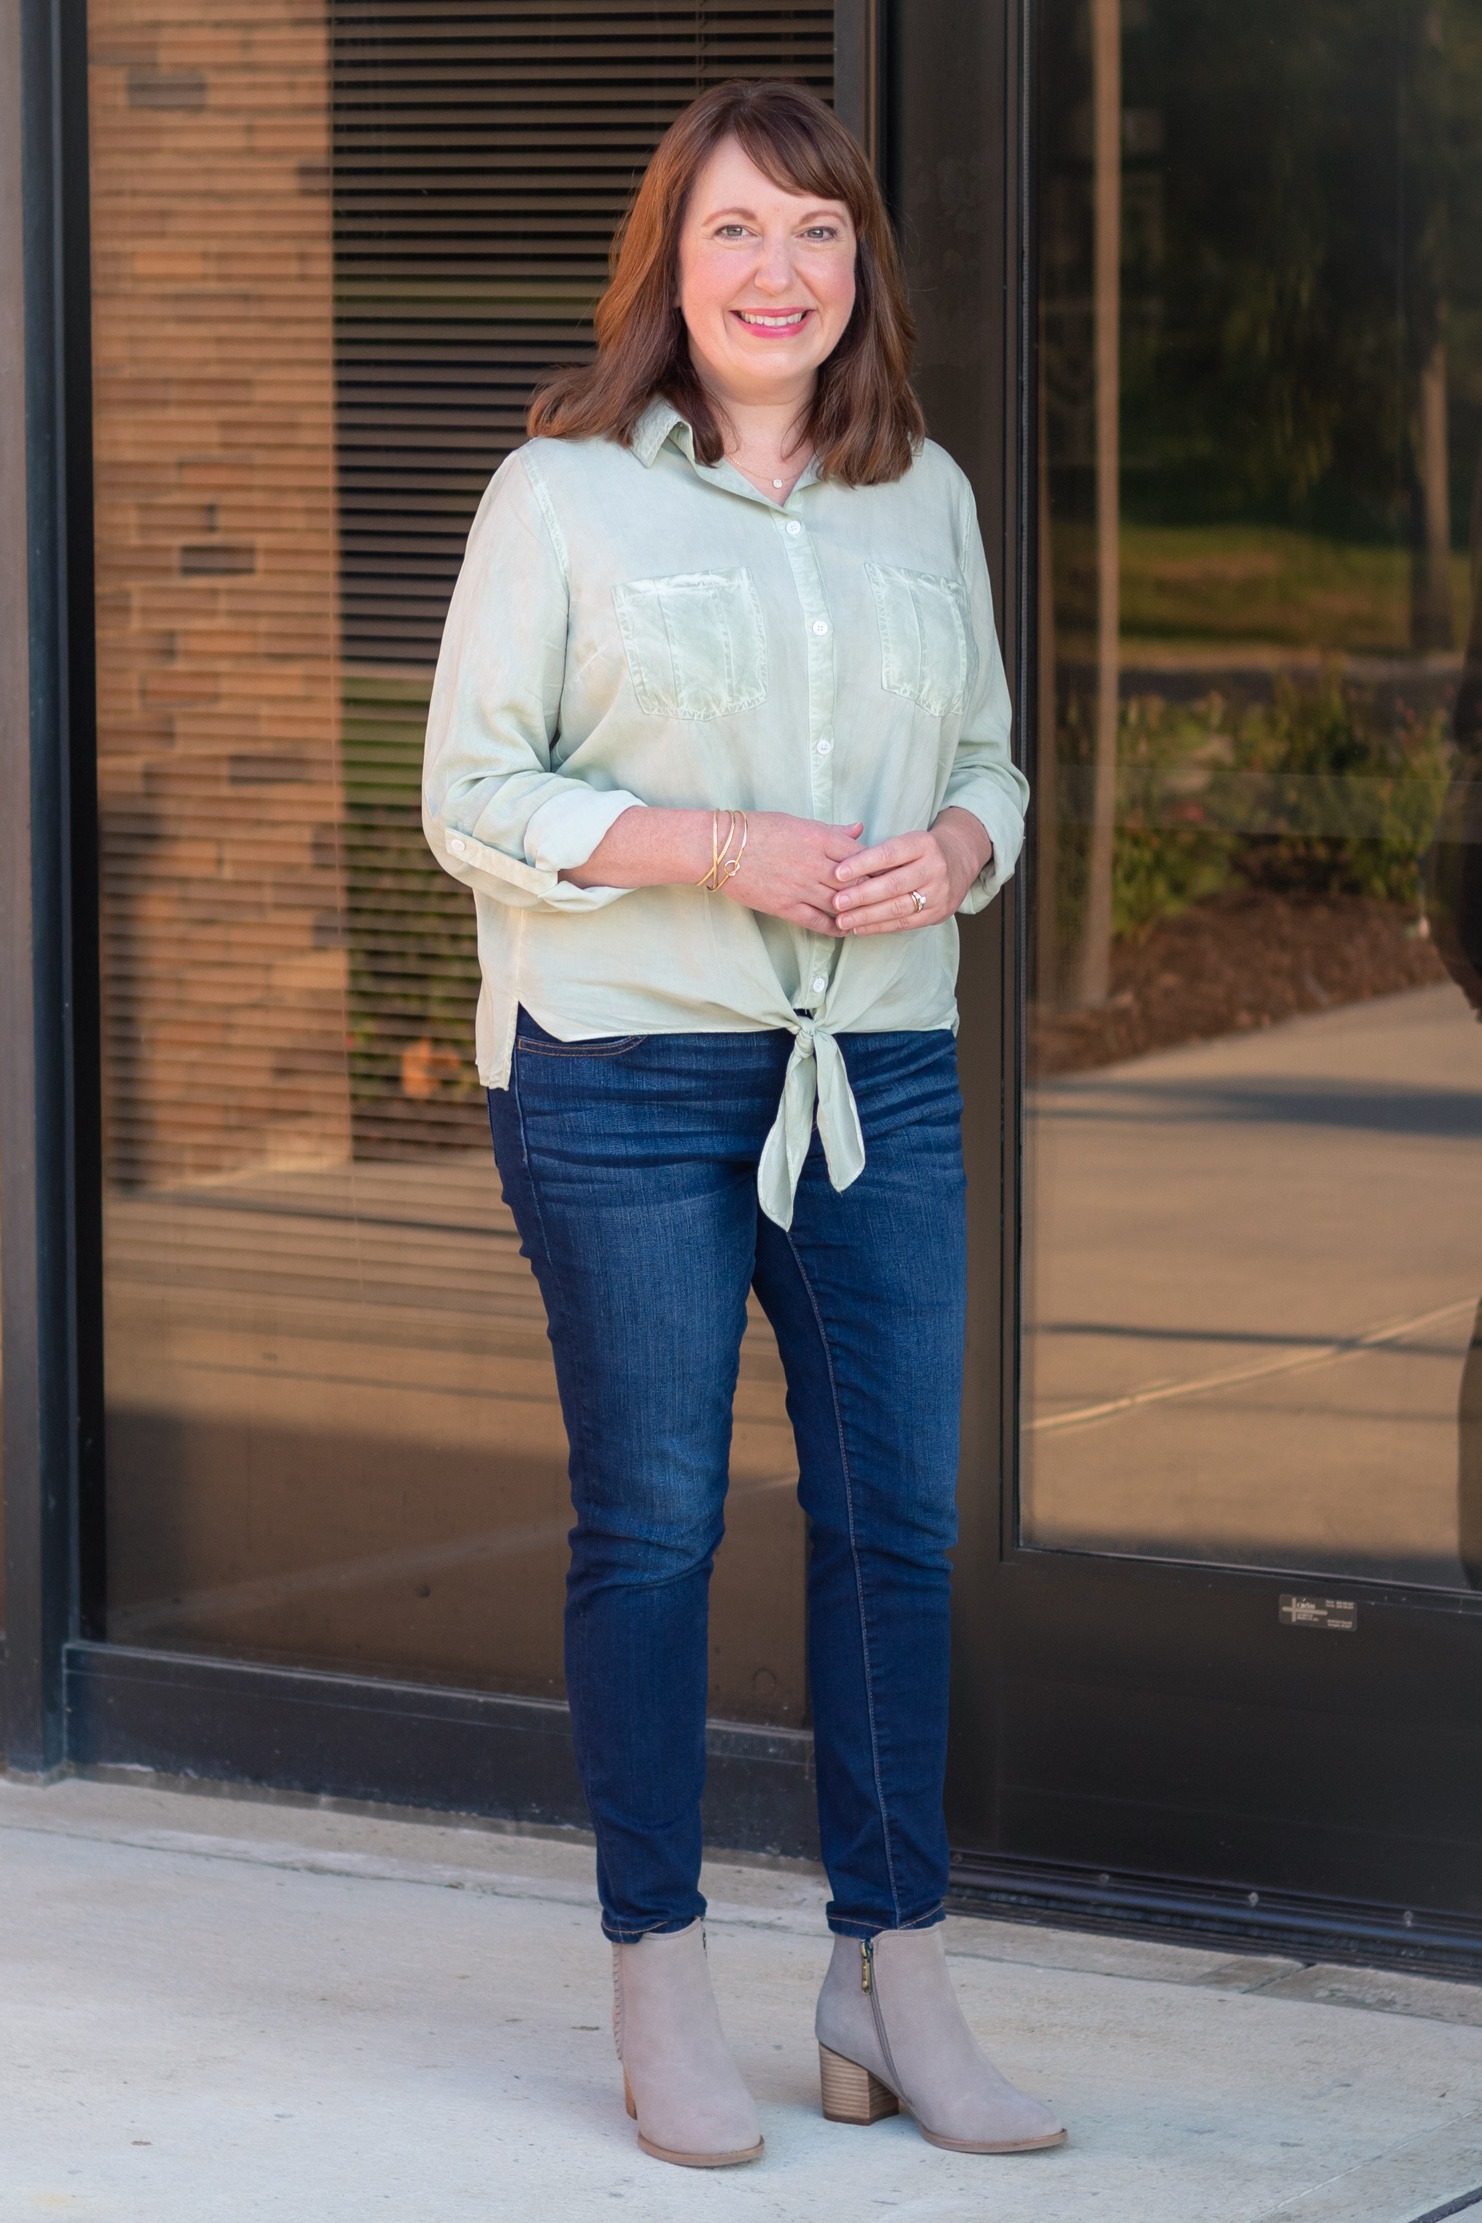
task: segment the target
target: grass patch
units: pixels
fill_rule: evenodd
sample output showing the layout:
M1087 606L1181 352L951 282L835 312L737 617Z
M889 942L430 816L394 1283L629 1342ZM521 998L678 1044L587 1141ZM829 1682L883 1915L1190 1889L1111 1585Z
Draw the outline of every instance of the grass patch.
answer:
M1405 547L1345 542L1278 526L1226 525L1171 527L1124 524L1121 533L1121 615L1124 642L1155 641L1202 647L1252 646L1382 655L1409 654L1411 558ZM1052 528L1057 623L1071 634L1094 634L1096 603L1095 539L1089 526L1058 523ZM1456 552L1451 565L1454 635L1458 645L1465 640L1469 608L1469 559Z

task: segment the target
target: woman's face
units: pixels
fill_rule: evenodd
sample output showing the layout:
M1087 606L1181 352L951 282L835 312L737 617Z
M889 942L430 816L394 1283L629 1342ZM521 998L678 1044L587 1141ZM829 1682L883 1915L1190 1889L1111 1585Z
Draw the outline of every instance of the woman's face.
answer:
M855 228L844 203L803 197L774 183L752 162L735 139L718 145L694 181L680 237L680 301L697 373L723 403L801 405L810 395L818 368L835 348L847 325L855 299Z

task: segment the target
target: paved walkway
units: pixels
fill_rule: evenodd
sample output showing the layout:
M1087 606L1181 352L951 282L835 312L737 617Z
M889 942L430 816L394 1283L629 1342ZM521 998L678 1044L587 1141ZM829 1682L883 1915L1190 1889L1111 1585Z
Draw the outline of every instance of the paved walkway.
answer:
M1446 983L1050 1081L1030 1094L1027 1534L1043 1543L1466 1588L1458 1551L1458 1393L1482 1281L1482 1033L1459 990Z
M0 2220L69 2215L99 2223L465 2223L545 2223L624 2214L656 2223L859 2223L874 2216L951 2223L1415 2223L1482 2189L1482 1988L966 1920L948 1926L955 1976L973 2022L1007 2071L1064 2111L1073 2143L1050 2155L975 2159L935 2151L903 2119L854 2131L825 2124L818 2113L811 2005L827 1956L820 1883L808 1870L717 1864L710 1873L712 1962L728 2028L761 2105L769 2151L758 2167L707 2177L651 2163L636 2150L610 2042L608 1953L596 1929L588 1849L581 1843L131 1786L70 1781L42 1791L0 1781Z

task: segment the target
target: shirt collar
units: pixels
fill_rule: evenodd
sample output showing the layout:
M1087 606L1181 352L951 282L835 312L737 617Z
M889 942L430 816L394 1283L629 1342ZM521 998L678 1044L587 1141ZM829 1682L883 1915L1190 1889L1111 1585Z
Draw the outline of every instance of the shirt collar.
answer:
M645 467L651 467L664 443L678 430L682 435L682 446L693 463L692 431L687 422L670 400L660 396L651 401L638 421L632 436L632 452Z
M724 460L713 466L702 465L695 456L692 427L672 402L660 395L650 403L639 419L632 437L632 451L645 468L651 467L667 441L672 440L694 469L741 494L774 508L779 507ZM789 501L819 479L817 456L811 458L789 497Z

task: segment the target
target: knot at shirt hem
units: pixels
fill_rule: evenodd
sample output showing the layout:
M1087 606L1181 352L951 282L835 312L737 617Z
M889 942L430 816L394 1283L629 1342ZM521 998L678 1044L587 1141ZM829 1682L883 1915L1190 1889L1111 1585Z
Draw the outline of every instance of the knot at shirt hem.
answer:
M832 1187L839 1192L851 1185L864 1169L865 1151L858 1113L842 1052L832 1032L807 1019L798 1024L785 1076L777 1117L763 1147L757 1175L758 1198L764 1214L785 1230L791 1226L797 1186L816 1122Z

